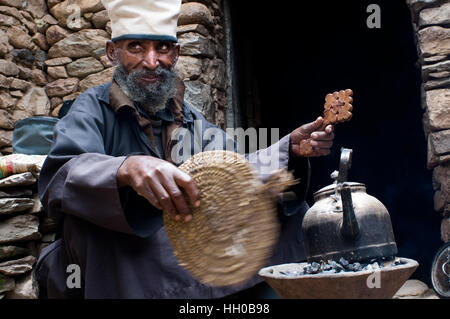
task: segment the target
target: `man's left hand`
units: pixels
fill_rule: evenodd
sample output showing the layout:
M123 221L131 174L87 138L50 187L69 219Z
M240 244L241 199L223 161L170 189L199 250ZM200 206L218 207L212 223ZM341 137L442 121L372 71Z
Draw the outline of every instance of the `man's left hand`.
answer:
M322 128L324 119L320 117L313 122L305 124L299 127L293 131L290 135L290 154L295 157L300 157L302 153L300 141L302 140L306 140L310 138L309 143L313 150L313 152L307 157L325 156L330 154L330 150L333 144L334 136L334 132L333 125L327 125L324 130Z

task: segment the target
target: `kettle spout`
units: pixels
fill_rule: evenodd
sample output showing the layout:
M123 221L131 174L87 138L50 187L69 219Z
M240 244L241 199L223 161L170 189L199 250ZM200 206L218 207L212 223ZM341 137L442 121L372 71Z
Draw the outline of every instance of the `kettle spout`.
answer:
M358 222L357 222L354 210L353 205L350 186L349 186L344 183L340 191L342 203L343 213L343 218L341 230L341 233L344 238L348 240L354 240L360 234L360 230Z

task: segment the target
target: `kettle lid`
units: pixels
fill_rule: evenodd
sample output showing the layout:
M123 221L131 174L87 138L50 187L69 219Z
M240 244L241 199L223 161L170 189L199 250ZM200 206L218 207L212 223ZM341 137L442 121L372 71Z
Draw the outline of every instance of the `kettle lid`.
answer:
M349 187L351 191L362 191L366 192L365 184L354 182L347 182L348 175L348 171L351 166L352 156L353 150L351 149L341 148L341 154L339 166L339 171L335 171L331 173L330 177L334 180L334 183L327 186L314 193L314 200L316 201L319 199L336 193L336 187L340 184L344 183Z
M336 193L337 182L332 184L328 185L317 191L313 194L314 198L315 202L316 201L320 198L328 196ZM349 186L352 191L362 191L366 192L366 188L365 184L356 182L345 182L345 184Z

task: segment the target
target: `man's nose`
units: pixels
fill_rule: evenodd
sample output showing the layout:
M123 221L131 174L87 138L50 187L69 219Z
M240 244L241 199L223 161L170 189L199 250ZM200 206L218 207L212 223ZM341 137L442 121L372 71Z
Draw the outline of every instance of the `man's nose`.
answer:
M160 64L159 59L159 55L156 50L152 49L151 49L147 51L144 57L143 64L146 67L151 70L155 70Z

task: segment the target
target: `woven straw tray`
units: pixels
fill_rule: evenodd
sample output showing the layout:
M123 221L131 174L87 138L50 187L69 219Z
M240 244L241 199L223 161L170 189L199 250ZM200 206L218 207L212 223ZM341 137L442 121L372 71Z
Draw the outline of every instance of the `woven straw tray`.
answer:
M187 269L193 277L206 284L214 286L236 285L243 283L258 272L261 267L265 266L272 253L279 236L280 227L278 221L276 210L276 195L284 188L294 183L291 173L279 173L278 177L265 184L260 180L256 171L246 160L242 155L227 151L207 151L193 156L179 167L193 177L201 193L201 204L198 208L190 207L194 218L189 222L177 221L164 212L164 223L166 231L180 265Z

